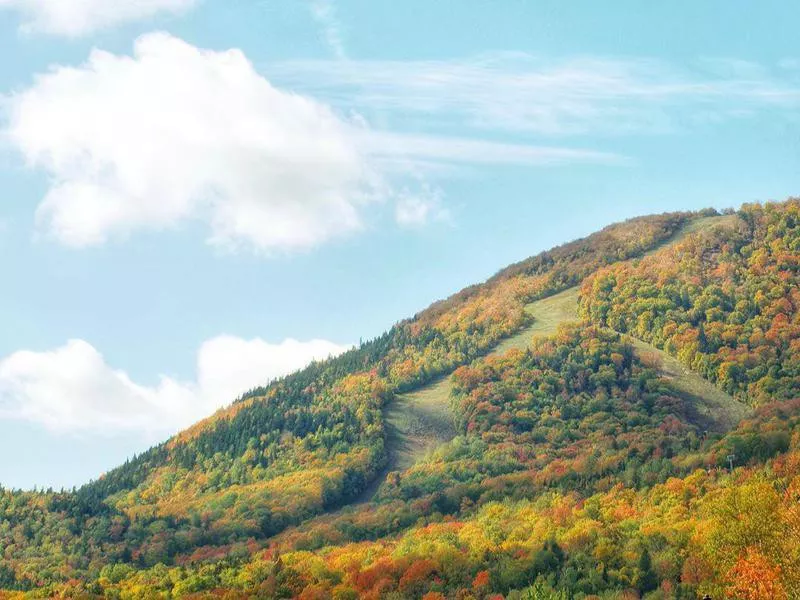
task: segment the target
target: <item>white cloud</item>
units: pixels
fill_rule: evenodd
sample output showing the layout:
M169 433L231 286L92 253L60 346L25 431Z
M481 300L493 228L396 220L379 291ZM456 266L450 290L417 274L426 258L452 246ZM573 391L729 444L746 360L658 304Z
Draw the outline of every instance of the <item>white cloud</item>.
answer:
M231 336L220 336L204 343L198 353L198 387L202 394L215 408L228 403L240 394L266 382L270 379L293 372L314 360L319 360L338 355L350 348L325 340L316 339L306 342L288 339L278 344L272 344L258 338L247 340Z
M9 98L9 137L31 165L44 168L51 175L52 185L36 214L39 225L65 243L74 246L92 245L145 228L166 228L190 219L204 219L211 227L210 243L229 247L245 242L262 251L307 248L362 227L359 209L374 191L378 179L352 141L351 126L319 102L277 89L256 73L241 51L214 52L201 50L166 34L150 34L136 40L133 58L95 50L81 68L57 67L37 78L33 87Z
M276 345L260 339L246 340L228 336L221 336L205 342L198 352L196 382L182 382L163 376L157 386L138 385L123 371L112 368L92 345L82 340L72 340L62 347L49 352L19 351L0 361L0 418L20 419L39 424L58 432L88 432L106 435L127 431L156 435L175 433L229 403L244 392L277 377L299 369L315 359L323 359L343 352L347 348L321 339L302 343L289 339Z
M345 60L347 56L345 48L341 25L338 19L335 6L331 0L310 0L309 7L313 18L321 28L325 42L334 54L334 57L340 60Z
M576 148L508 143L458 137L391 133L387 132L369 132L360 141L360 145L378 160L389 165L400 165L409 168L428 162L484 165L549 166L580 163L615 165L626 164L627 158L612 153Z
M620 163L619 156L595 151L375 130L359 115L344 119L320 101L278 89L256 72L241 51L204 51L167 34L159 33L139 37L130 58L94 49L86 63L78 67L58 66L36 77L32 86L4 99L7 126L3 136L23 155L29 165L47 171L51 186L36 212L38 229L64 243L76 247L95 245L140 231L165 229L196 220L208 224L209 243L227 248L246 246L265 253L306 249L364 228L365 208L371 201L394 198L397 180L449 164L503 164L544 166L566 163Z
M779 68L773 70L750 62L730 59L704 60L683 69L662 61L645 59L614 59L579 56L561 60L546 60L522 53L498 53L463 59L431 61L294 61L270 66L274 78L338 105L342 104L363 111L387 112L397 118L422 119L455 127L555 136L594 134L617 134L665 132L694 122L696 113L737 114L744 110L783 110L789 115L800 106L800 82Z
M426 186L417 193L405 192L398 194L395 207L395 219L399 225L407 227L421 227L433 221L449 221L451 217L450 213L442 204L443 195L441 190L435 189Z
M0 8L16 9L24 18L22 30L75 37L85 35L98 30L128 22L140 20L154 16L160 13L181 13L193 7L199 0L0 0Z

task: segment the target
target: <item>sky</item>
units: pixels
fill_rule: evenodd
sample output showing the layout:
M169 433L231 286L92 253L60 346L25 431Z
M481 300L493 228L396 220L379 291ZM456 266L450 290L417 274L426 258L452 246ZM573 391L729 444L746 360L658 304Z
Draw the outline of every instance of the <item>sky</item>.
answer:
M16 489L79 486L228 403L248 389L375 336L429 304L488 277L508 264L634 215L784 199L800 193L800 52L795 41L800 5L792 1L678 0L672 3L443 0L0 0L0 374L0 485Z

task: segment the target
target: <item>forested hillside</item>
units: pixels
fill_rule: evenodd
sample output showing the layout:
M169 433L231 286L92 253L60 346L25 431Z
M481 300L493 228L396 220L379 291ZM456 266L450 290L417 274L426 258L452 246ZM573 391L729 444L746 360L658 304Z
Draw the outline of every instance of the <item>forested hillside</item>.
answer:
M723 216L711 211L639 217L522 261L392 327L387 333L346 353L254 390L211 417L78 490L58 492L0 492L0 590L0 596L155 598L188 597L337 598L695 598L702 594L756 600L800 597L800 200L747 206ZM395 461L404 433L391 430L399 408L434 387L427 401L440 403L435 414L449 414L456 436L409 461ZM573 308L545 314L539 304L560 293ZM688 373L680 379L666 366L675 358Z

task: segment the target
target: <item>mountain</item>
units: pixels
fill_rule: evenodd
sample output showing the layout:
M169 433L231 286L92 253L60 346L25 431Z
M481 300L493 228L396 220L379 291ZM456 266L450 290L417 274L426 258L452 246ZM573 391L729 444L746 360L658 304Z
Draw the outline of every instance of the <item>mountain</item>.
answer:
M674 213L633 219L519 262L398 324L375 340L250 392L216 414L79 489L59 492L0 491L0 590L0 597L225 598L654 598L800 598L800 199L725 212Z

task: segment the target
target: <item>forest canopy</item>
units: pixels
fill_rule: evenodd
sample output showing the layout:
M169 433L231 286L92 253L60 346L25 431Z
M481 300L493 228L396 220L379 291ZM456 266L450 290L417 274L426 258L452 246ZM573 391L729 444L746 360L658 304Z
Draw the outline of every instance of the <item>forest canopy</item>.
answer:
M41 492L0 491L0 590L0 597L223 598L386 598L687 599L709 594L714 598L787 599L800 597L800 203L792 199L728 212L675 213L632 219L518 263L432 306L355 349L248 392L225 409L79 489ZM436 409L447 414L456 436L416 459L409 468L393 469L398 435L389 414L400 398L435 386L444 391ZM538 324L529 307L563 292L574 293L576 314L545 334L529 337ZM498 345L509 340L524 340L507 350Z

